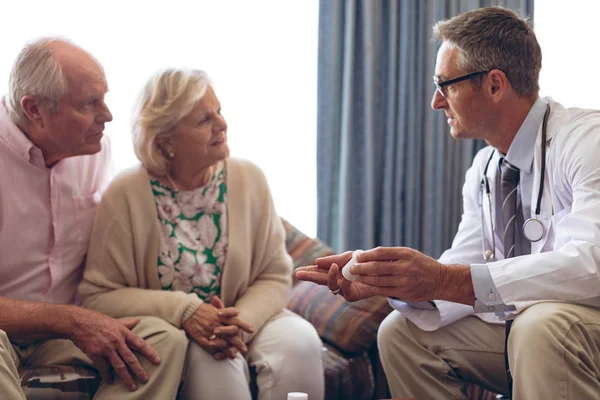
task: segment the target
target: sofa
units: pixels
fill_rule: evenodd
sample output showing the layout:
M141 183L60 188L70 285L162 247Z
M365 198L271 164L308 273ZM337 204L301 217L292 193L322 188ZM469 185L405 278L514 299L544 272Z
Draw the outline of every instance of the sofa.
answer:
M308 282L294 280L291 298L287 307L313 324L323 341L323 359L325 370L326 400L360 400L383 399L390 397L386 380L379 360L377 348L377 330L381 322L392 310L385 298L377 297L351 303L346 303L342 297L330 294L327 288ZM21 381L28 400L90 400L99 384L99 377L93 369L76 366L58 366L50 368L34 369L21 368ZM314 263L315 258L335 253L318 239L309 238L285 220L281 219L286 231L286 246L296 268ZM496 398L494 394L474 385L465 388L471 400L491 400Z

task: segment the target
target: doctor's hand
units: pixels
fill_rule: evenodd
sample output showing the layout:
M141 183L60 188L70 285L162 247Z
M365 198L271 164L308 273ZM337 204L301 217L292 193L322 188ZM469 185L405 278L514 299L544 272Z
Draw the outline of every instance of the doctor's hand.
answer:
M326 285L333 291L338 291L347 301L353 301L379 295L380 296L395 297L407 302L418 302L438 299L470 304L474 304L474 296L469 265L446 265L413 249L402 247L379 247L363 252L357 256L357 261L351 268L350 272L358 278L353 281L347 281L339 272L339 265L343 266L350 260L352 253L348 252L337 256L325 257L316 261L316 265L297 269L296 278L303 280L308 280L319 284Z
M445 300L473 305L475 299L469 265L444 264L414 249L403 247L379 247L362 253L357 258L357 262L351 268L350 272L358 277L356 281L365 285L364 291L370 295L378 295L397 298L407 302L420 302L432 300Z
M357 281L349 281L343 278L341 270L352 257L352 252L350 251L341 254L318 258L313 265L297 268L295 273L296 279L309 281L326 286L334 293L342 295L346 300L351 302L374 296L371 289L366 285Z
M352 251L348 251L338 255L334 255L318 258L316 259L315 264L317 265L311 265L297 268L295 271L295 277L300 280L310 281L322 285L328 285L328 275L333 265L339 266L343 266L352 258Z

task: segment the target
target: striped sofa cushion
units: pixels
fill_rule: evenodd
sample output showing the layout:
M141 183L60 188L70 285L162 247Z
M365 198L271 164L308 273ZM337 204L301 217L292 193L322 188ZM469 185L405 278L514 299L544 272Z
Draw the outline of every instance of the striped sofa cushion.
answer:
M310 282L299 282L294 286L288 308L300 315L314 325L323 340L334 345L341 350L349 354L359 354L367 350L376 343L377 331L381 322L391 310L386 298L375 297L351 303L346 302L343 297L331 295L326 287L320 286Z
M330 346L326 345L323 349L323 359L325 374L325 398L328 400L370 400L374 398L375 386L372 365L366 352L356 357L346 357L334 348Z
M313 324L323 340L334 345L342 351L352 354L359 354L367 350L375 344L379 325L391 310L386 298L378 297L371 298L352 303L348 303L340 296L331 295L326 287L320 286L310 282L295 282L288 308ZM312 239L303 234L285 220L282 221L286 230L286 244L287 250L294 260L294 268L307 265L313 264L316 258L328 255L334 254L333 250L317 239Z

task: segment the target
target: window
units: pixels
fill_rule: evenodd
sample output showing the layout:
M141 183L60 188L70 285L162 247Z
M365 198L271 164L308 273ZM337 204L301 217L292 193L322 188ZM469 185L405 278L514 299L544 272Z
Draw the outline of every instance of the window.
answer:
M249 159L261 167L268 178L279 214L310 236L316 235L316 99L317 75L318 0L287 2L275 0L172 0L168 1L112 0L92 3L78 0L34 0L25 2L6 2L2 6L3 22L0 26L2 53L0 57L0 93L6 93L9 73L15 56L27 40L44 35L59 35L68 37L96 56L105 68L110 89L106 99L115 119L107 126L106 133L111 137L115 166L119 171L137 162L132 149L130 133L131 109L145 81L158 69L170 66L193 67L206 70L212 78L229 125L229 143L232 155Z
M567 2L557 1L537 0L534 7L535 19L534 24L536 33L542 49L542 69L540 78L541 96L549 95L554 99L567 107L574 107L600 109L600 98L597 93L595 78L598 74L598 68L600 56L596 49L597 33L597 17L600 12L600 2L593 0L571 0Z

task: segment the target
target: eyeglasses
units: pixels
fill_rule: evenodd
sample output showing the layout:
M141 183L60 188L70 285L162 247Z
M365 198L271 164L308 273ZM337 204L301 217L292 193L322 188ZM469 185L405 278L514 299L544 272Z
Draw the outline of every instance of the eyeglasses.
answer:
M471 73L452 79L440 82L438 77L433 76L433 81L437 91L439 92L442 97L446 98L447 94L444 88L449 85L470 79L478 75L483 74L490 72L491 71L480 71Z

